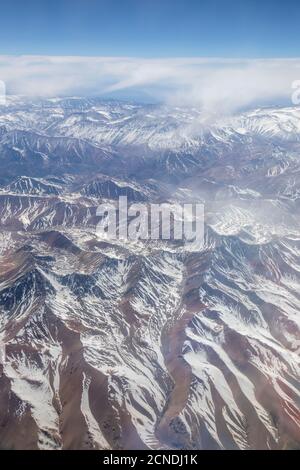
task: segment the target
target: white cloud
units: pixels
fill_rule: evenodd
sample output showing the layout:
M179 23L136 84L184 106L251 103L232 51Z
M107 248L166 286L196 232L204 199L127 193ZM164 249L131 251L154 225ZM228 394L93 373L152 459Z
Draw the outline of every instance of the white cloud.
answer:
M179 105L200 106L213 113L232 112L241 107L268 102L275 104L281 100L288 100L291 104L292 83L300 78L300 59L229 59L207 58L151 59L127 58L36 56L0 56L0 80L5 82L9 93L42 96L69 95L79 94L100 95L126 91L131 94L135 89L147 93L155 99L159 99Z

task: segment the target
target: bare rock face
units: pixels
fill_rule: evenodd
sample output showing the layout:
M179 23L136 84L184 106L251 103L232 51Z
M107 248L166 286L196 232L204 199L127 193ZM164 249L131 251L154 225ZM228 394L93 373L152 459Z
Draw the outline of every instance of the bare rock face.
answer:
M299 368L300 324L299 318L300 300L299 154L300 150L299 108L257 110L203 127L200 112L95 100L59 100L34 103L14 99L13 104L0 109L0 339L1 349L0 382L0 448L7 449L300 449ZM97 207L102 202L116 204L119 196L127 196L129 203L200 202L205 204L205 236L203 246L194 252L181 243L165 240L108 240L97 235Z

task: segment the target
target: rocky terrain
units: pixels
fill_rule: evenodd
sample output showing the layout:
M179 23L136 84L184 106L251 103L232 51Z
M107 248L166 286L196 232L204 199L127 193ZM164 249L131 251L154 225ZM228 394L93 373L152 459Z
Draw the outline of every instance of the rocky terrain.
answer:
M0 366L0 448L5 449L300 449L300 399L299 376L300 319L300 108L262 108L225 118L203 116L199 110L79 98L41 100L9 97L6 106L0 106L0 338L6 358ZM131 203L197 202L205 204L205 239L202 247L196 253L184 245L165 240L144 240L128 241L103 239L96 230L98 205L102 202L114 203L125 194Z

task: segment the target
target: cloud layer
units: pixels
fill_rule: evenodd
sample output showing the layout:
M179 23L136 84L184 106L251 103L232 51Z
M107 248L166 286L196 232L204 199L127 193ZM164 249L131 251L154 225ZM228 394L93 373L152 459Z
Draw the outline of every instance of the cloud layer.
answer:
M152 100L160 100L177 105L197 106L214 113L230 113L240 108L267 103L277 104L283 101L291 104L292 88L293 81L300 80L300 59L270 59L248 60L207 58L149 59L130 58L35 56L0 56L0 79L6 83L8 93L36 96L86 95L103 96L112 96L122 93L129 96L140 93Z

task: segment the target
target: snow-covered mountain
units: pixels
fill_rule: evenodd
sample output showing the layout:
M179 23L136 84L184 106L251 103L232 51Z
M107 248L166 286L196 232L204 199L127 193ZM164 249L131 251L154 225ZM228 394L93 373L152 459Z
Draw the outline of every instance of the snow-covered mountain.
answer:
M98 99L82 99L76 98L36 101L21 100L16 98L9 98L6 107L1 107L0 125L3 129L10 130L21 129L54 136L62 136L86 140L93 144L127 146L146 146L152 149L177 149L183 146L188 147L195 147L212 140L228 143L234 140L243 140L254 136L258 136L299 141L300 131L300 108L295 107L285 108L263 108L248 112L232 117L221 117L209 115L196 108L182 108L158 105L143 105L110 101L102 101Z
M74 98L29 101L18 97L8 97L8 105L0 107L0 343L5 345L6 358L0 366L0 448L7 449L293 449L300 449L299 371L300 331L300 217L300 108L264 108L221 119L205 116L198 110ZM117 197L126 195L133 203L200 202L205 204L205 240L200 250L191 252L184 245L165 240L108 240L97 233L97 206L102 202L116 204Z

